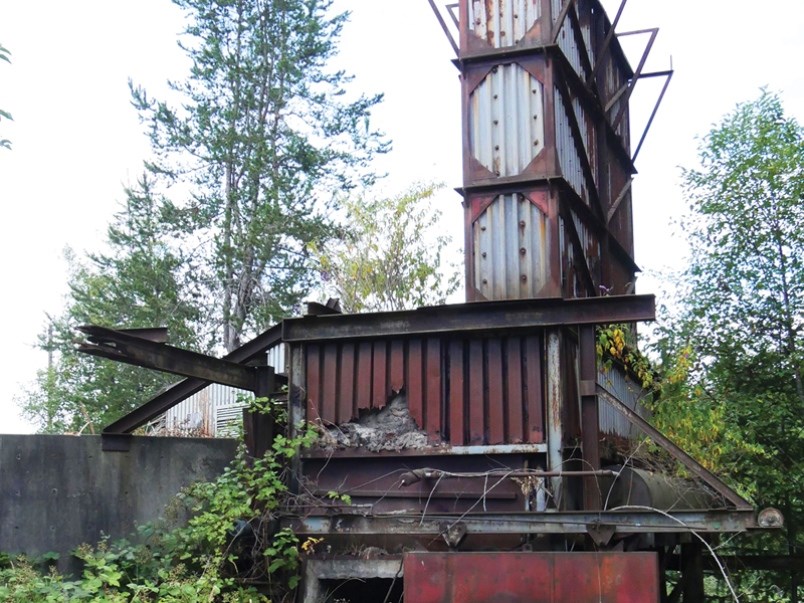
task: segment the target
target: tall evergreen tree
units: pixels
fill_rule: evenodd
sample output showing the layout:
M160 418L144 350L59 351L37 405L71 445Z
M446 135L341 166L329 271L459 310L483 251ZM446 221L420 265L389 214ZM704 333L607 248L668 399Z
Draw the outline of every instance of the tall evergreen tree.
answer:
M24 414L46 432L91 430L101 427L136 407L146 398L172 379L167 375L77 353L74 348L75 328L84 324L98 324L123 328L168 327L172 345L199 348L199 310L181 293L176 275L185 264L183 257L159 239L160 224L155 209L156 202L149 181L144 178L136 188L127 190L127 201L107 230L107 252L88 255L84 260L69 251L66 258L70 267L68 302L62 315L50 319L39 346L48 352L48 367L40 372L36 384L20 400Z
M326 241L333 229L327 214L338 194L371 181L368 163L374 152L386 147L369 125L369 110L381 97L361 97L349 101L343 87L350 79L342 72L328 70L346 14L331 16L332 0L175 0L190 19L182 45L193 65L186 80L171 86L183 102L177 107L150 99L142 89L133 87L134 101L149 129L156 158L149 168L187 193L164 204L162 216L183 245L196 247L197 268L185 274L202 299L213 300L212 318L221 329L220 343L228 352L240 345L245 335L253 334L289 312L308 290L315 276L307 252L308 244Z
M51 364L22 402L26 413L50 432L108 423L139 404L171 377L100 360L80 357L72 351L73 327L85 323L127 327L168 326L174 343L206 351L230 351L295 307L318 277L309 254L310 245L323 244L334 232L330 215L347 190L373 182L369 164L374 153L386 151L387 144L369 125L370 110L381 97L349 96L344 88L351 78L328 67L347 15L332 13L332 0L173 0L185 12L188 24L179 44L192 64L186 78L171 84L171 102L152 99L144 89L131 84L132 100L151 139L153 156L145 165L147 176L136 191L129 191L127 205L108 232L109 253L90 255L84 262L73 258L68 305L40 344L51 353Z

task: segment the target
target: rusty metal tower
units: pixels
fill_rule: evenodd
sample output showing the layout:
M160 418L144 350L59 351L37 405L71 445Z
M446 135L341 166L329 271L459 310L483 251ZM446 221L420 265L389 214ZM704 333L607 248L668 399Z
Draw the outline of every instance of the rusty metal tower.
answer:
M629 98L639 78L663 76L666 82L656 106L660 102L673 71L642 73L658 29L649 29L617 35L645 34L649 38L636 71L631 68L613 31L624 6L611 23L597 0L465 0L440 7L429 0L453 46L462 83L463 149L466 293L468 301L555 297L572 298L631 293L638 266L634 262L630 181L635 172L630 137Z

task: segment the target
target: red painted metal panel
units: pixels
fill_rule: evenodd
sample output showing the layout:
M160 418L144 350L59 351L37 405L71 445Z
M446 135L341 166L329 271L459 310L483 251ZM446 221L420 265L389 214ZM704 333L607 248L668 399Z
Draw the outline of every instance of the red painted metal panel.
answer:
M487 346L488 392L489 440L488 444L494 445L506 442L505 431L505 400L503 388L503 362L500 338L493 338L488 341Z
M543 407L541 338L537 336L528 336L525 340L526 394L527 419L528 423L526 434L529 442L535 443L544 442L544 428Z
M465 444L464 434L465 430L465 417L464 404L465 400L464 379L463 341L454 340L449 343L449 399L448 403L449 427L449 439L451 444L457 446Z
M306 369L307 391L307 414L308 420L315 420L319 418L325 421L331 421L335 417L327 418L324 414L321 406L320 371L320 357L318 345L308 345L306 351Z
M424 428L432 440L438 440L442 432L441 420L442 400L442 376L441 347L440 340L436 338L428 338L426 344L426 360L425 389L426 393L424 415L425 413L425 423Z
M390 365L389 369L390 387L393 392L397 393L404 387L405 381L405 359L404 342L401 340L395 340L391 342L390 351Z
M356 402L358 410L371 408L372 363L372 347L370 342L361 342L358 347L358 364L356 374Z
M469 414L469 444L478 445L485 443L485 409L483 358L483 341L475 339L469 342L469 398L468 402Z
M411 416L419 427L424 426L423 405L424 401L422 377L423 379L423 359L422 340L418 339L409 340L408 349L408 359L407 398L409 409Z
M323 345L321 400L321 405L324 410L323 417L328 421L330 416L334 416L334 420L338 423L347 421L351 418L348 410L344 417L338 401L338 393L337 389L338 373L338 345L334 343Z
M386 341L375 341L373 347L373 370L372 393L372 408L383 408L386 404L388 400L389 394L387 387Z
M346 343L342 346L341 353L341 357L339 385L338 397L339 417L347 416L352 417L357 416L357 411L355 405L354 389L355 383L355 345L352 343Z
M404 558L404 603L647 603L659 601L659 583L658 560L656 553L537 553L407 553Z
M508 443L520 443L524 441L523 383L522 378L522 357L521 338L513 337L507 340L505 345L506 363L506 396L508 408L507 419L507 430Z

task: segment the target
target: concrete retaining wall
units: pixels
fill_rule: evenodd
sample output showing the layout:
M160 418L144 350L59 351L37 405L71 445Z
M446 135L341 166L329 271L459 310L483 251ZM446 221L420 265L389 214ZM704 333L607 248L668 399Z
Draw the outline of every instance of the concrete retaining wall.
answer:
M101 436L15 435L0 435L0 551L36 555L51 551L60 553L63 561L58 565L69 568L69 552L83 542L95 543L105 534L114 539L131 535L136 525L160 518L166 506L181 488L193 482L215 478L234 457L237 443L230 439L148 437L133 437L129 452L102 452Z

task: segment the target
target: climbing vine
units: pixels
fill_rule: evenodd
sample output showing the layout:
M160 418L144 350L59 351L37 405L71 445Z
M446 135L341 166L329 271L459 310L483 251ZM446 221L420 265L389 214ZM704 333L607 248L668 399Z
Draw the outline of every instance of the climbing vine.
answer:
M642 387L649 390L656 386L656 373L649 359L639 351L636 345L635 338L632 334L630 326L623 324L599 325L597 329L596 350L598 358L609 364L613 361L619 362L633 375L638 379Z

